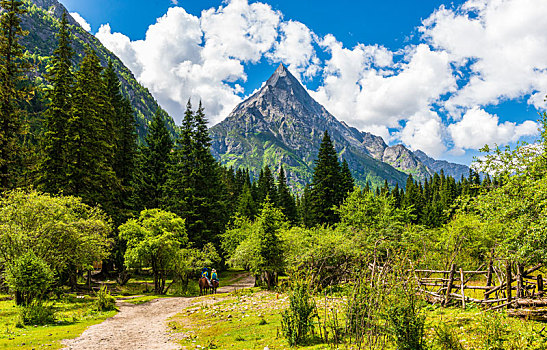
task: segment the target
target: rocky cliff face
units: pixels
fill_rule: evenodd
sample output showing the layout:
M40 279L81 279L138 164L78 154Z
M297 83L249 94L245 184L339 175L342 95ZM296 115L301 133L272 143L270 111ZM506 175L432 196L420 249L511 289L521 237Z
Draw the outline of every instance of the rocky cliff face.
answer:
M436 160L430 157L421 150L418 150L412 153L424 164L434 173L439 173L443 171L445 175L453 177L456 181L460 180L462 176L468 178L470 169L468 166L460 164L452 163L442 160Z
M365 146L365 138L361 132L340 122L310 96L302 85L284 66L280 65L263 87L259 91L236 107L225 120L211 128L212 146L213 154L224 163L235 167L244 166L258 172L261 167L268 165L276 169L282 164L287 170L289 179L293 186L301 188L304 184L310 181L314 163L324 131L328 131L341 158L345 158L357 182L362 185L368 181L374 184L381 184L386 178L391 185L397 183L404 185L406 174L373 157Z
M212 152L222 163L236 168L241 166L249 168L257 174L266 164L277 170L281 163L287 171L289 180L295 188L300 188L311 180L314 163L324 130L328 131L332 138L340 158L345 158L357 183L363 185L368 181L375 185L381 185L385 179L391 184L405 185L407 174L412 174L415 179L422 180L434 174L436 168L430 168L414 153L402 145L388 146L381 137L365 132L361 132L339 121L311 97L301 83L281 64L259 91L236 107L225 120L211 128Z
M88 45L96 52L105 67L109 59L111 59L121 81L123 93L129 97L134 108L139 136L144 137L148 123L152 118L159 106L148 90L138 83L129 69L111 52L104 47L97 38L84 30L70 15L68 19L72 36L72 45L75 52L74 62L75 66L84 55L85 46ZM28 12L22 17L22 27L30 33L23 38L22 43L33 57L33 64L36 69L35 76L44 77L52 55L57 45L57 36L60 18L67 9L56 0L24 0L24 5ZM168 126L174 130L174 121L164 112L164 117Z

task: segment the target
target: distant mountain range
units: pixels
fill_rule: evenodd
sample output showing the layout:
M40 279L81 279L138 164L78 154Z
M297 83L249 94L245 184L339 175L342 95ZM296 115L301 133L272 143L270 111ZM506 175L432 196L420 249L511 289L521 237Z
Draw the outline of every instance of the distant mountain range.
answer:
M28 50L36 70L34 74L39 80L46 72L57 43L56 35L58 32L60 19L66 8L56 0L23 0L25 8L29 11L22 17L22 27L30 33L21 42ZM89 45L96 52L105 67L109 58L112 60L117 73L121 81L123 93L129 97L135 110L139 138L143 139L148 125L159 106L148 90L138 83L130 70L122 63L120 59L102 45L97 38L83 29L70 15L69 22L72 35L72 45L75 52L74 63L79 63L84 54L85 45ZM164 119L170 130L174 131L174 121L167 113L163 112Z
M257 173L266 165L276 170L283 164L289 181L294 188L301 189L306 183L310 182L315 160L324 131L328 130L339 156L347 161L357 184L363 185L368 182L375 186L382 185L385 179L392 185L404 186L409 173L421 181L444 168L445 174L460 178L462 174L468 175L469 170L467 166L434 160L420 151L413 152L402 145L388 146L381 137L357 130L338 120L310 96L304 87L282 64L277 69L260 90L237 106L226 119L210 129L213 155L224 164L235 168L246 167Z

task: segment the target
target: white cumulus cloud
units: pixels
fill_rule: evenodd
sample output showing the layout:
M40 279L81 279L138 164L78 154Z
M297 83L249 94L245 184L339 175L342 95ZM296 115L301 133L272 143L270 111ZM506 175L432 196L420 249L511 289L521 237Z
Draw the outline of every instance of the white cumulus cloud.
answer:
M499 117L488 113L480 108L476 107L467 111L463 116L461 120L448 126L449 131L455 146L454 153L462 152L466 149L479 149L486 145L492 146L495 144L501 145L516 141L525 136L533 136L538 135L538 123L531 121L526 121L520 124L508 121L503 123L499 123Z
M75 21L85 30L89 32L91 31L91 27L90 25L79 13L75 12L71 12L70 14Z
M547 1L529 0L474 0L468 2L458 10L453 10L442 7L425 20L422 28L423 36L432 46L449 54L451 59L462 67L470 68L471 77L460 90L451 97L445 107L456 114L479 105L497 104L502 101L517 98L529 94L545 95L547 91L547 20ZM545 102L536 96L528 101L538 108L546 108Z

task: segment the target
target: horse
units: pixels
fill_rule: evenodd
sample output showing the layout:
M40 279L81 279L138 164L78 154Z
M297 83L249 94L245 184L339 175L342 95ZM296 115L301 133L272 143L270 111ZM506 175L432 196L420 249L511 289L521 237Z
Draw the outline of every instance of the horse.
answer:
M212 280L212 285L211 289L213 294L216 294L217 293L217 289L219 286L219 281L217 280Z
M201 295L199 296L208 294L209 289L210 287L208 282L206 278L205 277L201 277L199 280L200 294Z

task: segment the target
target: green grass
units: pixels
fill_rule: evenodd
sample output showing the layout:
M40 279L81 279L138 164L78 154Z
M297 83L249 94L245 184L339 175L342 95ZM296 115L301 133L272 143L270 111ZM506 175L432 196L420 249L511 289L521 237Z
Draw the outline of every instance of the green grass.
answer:
M98 312L94 311L92 306L93 298L86 296L82 298L78 298L73 295L68 295L60 301L53 303L56 313L57 322L53 325L39 326L26 326L22 328L17 327L19 318L18 313L18 309L13 300L8 300L0 301L0 349L58 349L62 348L60 341L64 339L70 339L79 336L87 327L101 322L114 315L117 311L103 312Z
M173 333L177 333L181 345L190 349L201 347L207 349L262 349L267 346L271 349L288 349L289 345L282 335L281 326L281 314L288 304L286 295L273 292L261 291L258 287L233 293L197 298L197 303L171 319L169 325ZM547 332L541 330L546 326L539 322L507 317L504 313L486 313L472 303L464 310L456 307L444 308L429 305L424 308L426 319L426 341L430 350L441 349L437 341L436 330L442 325L448 325L466 350L477 350L488 349L487 342L497 337L501 337L503 349L522 350L526 349L535 350L547 349ZM317 326L315 332L316 336L305 346L299 346L300 349L330 349L331 345L323 344L318 336L319 330ZM341 325L344 326L344 303L341 298L326 305L337 310ZM317 301L320 318L324 315L324 299L320 297ZM351 348L351 344L341 344L339 348ZM391 343L386 349L396 349ZM210 304L212 298L217 300L215 304Z

